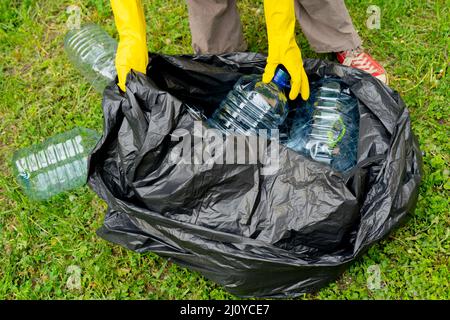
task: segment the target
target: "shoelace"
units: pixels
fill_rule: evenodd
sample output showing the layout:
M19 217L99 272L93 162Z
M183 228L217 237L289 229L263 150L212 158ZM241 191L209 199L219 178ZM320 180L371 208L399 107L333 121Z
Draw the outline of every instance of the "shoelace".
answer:
M358 46L358 48L350 50L347 51L345 56L344 65L350 65L354 67L365 71L372 74L377 72L379 71L373 63L368 57L367 55L363 54L364 52L362 48Z

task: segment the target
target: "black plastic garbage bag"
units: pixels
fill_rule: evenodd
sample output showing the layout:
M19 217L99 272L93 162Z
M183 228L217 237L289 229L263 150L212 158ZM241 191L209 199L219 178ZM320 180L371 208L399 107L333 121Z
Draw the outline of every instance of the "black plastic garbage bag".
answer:
M261 175L261 164L216 164L209 166L190 164L175 164L169 161L170 152L182 142L172 141L171 134L180 127L191 131L196 116L186 105L193 105L207 114L211 114L242 74L263 73L265 56L249 53L237 53L220 56L175 56L153 55L146 74L131 73L127 78L127 93L120 93L114 84L105 89L103 101L104 125L103 137L90 157L89 184L97 194L108 203L108 211L98 235L107 240L138 252L151 251L197 271L238 296L292 296L317 290L338 277L348 265L377 241L384 237L414 212L421 175L421 153L411 129L409 113L399 95L366 73L326 61L305 60L305 69L311 81L328 76L340 77L358 99L360 116L360 135L358 149L358 164L350 173L341 174L322 164L310 160L280 145L280 169L272 175Z

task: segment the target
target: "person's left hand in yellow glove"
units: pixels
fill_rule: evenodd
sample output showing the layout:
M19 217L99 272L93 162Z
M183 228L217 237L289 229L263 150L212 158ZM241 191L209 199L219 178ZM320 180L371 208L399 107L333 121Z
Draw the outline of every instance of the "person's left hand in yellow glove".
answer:
M142 4L140 0L111 0L111 4L114 15L116 27L118 31L120 39L117 50L115 62L118 76L118 85L122 91L126 91L125 83L127 75L131 69L145 74L148 62L148 53L146 39L146 27Z
M282 65L286 68L291 78L291 89L288 97L293 100L300 94L305 101L309 98L309 82L303 66L301 52L295 40L295 23L294 0L264 0L264 8L268 38L269 51L265 71L263 75L263 82L268 83L273 79L277 66Z

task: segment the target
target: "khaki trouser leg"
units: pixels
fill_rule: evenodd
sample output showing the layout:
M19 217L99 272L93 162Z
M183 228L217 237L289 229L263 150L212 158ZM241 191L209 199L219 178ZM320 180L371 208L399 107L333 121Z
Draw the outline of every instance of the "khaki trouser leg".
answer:
M235 0L187 0L190 26L192 38L192 46L196 54L218 54L239 51L244 51L248 48L243 37L241 23Z
M295 0L295 11L303 32L307 38L311 46L315 51L320 53L325 52L338 52L348 50L355 49L361 45L361 40L354 27L347 9L343 0Z

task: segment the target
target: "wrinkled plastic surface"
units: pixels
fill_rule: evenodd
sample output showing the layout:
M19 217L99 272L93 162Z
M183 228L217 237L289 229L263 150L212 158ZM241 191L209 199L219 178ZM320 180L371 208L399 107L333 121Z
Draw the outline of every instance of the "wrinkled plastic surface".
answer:
M249 52L217 56L152 56L147 72L151 78L133 72L128 75L126 93L122 95L114 84L104 91L104 136L91 155L89 183L95 192L108 203L108 212L98 234L107 240L138 252L151 251L197 271L221 285L230 292L242 296L295 296L301 293L315 291L334 280L371 245L385 237L414 212L421 175L421 153L411 129L409 113L398 94L366 73L326 61L305 60L305 68L311 81L330 76L339 77L358 99L360 118L358 162L354 169L344 175L323 164L311 160L284 146L280 145L280 169L274 175L261 175L261 165L175 165L168 162L169 152L181 142L171 141L170 134L177 128L192 129L196 117L185 105L194 105L210 115L243 74L263 73L266 57Z
M265 84L261 80L261 76L245 76L240 79L222 102L208 122L211 126L220 130L226 134L232 132L238 134L252 134L257 135L259 130L264 129L277 129L279 125L283 123L288 113L287 103L287 99L280 87L274 83Z
M48 199L57 194L83 186L86 182L88 173L87 159L100 137L97 132L86 128L78 127L68 131L49 138L42 143L33 145L29 147L17 150L13 156L13 170L18 183L22 188L24 192L30 199L39 201Z
M115 78L117 74L114 61L116 56L117 44L116 40L113 38L104 30L100 26L93 24L87 24L78 29L72 29L65 35L64 46L65 50L68 57L77 68L94 87L98 92L102 93L106 86Z
M284 125L289 128L289 136L286 146L317 161L328 164L337 171L344 172L351 169L356 163L357 153L359 122L358 101L343 84L341 85L339 79L327 77L315 82L310 82L311 90L311 98L306 102L298 107L292 112L293 116L291 122Z

